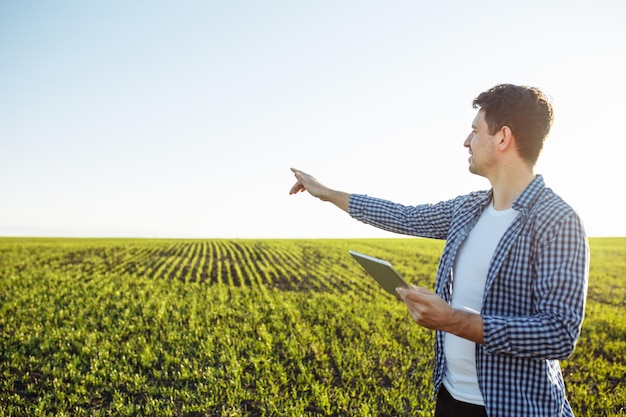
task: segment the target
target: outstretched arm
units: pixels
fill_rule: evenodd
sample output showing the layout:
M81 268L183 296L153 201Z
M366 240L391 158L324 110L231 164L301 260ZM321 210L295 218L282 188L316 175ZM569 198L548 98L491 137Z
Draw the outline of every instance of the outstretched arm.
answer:
M297 180L297 181L291 189L289 194L296 194L300 192L308 191L312 195L323 201L328 201L345 211L348 212L348 209L350 194L345 192L334 190L327 187L321 183L312 176L302 171L292 168L291 169Z

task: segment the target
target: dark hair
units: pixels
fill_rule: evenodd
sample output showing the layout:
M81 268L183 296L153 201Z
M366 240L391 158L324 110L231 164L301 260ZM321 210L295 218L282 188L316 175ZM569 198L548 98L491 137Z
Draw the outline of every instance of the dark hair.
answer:
M510 84L500 84L482 93L472 101L473 107L483 109L490 134L493 135L503 127L508 126L511 130L516 141L517 149L521 157L534 165L538 158L553 121L553 110L548 98L538 88L523 86L518 86Z

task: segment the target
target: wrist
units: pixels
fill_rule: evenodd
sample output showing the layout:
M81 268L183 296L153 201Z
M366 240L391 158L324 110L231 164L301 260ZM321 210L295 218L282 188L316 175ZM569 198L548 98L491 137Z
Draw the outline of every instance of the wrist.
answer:
M483 330L483 323L482 316L477 313L463 311L451 308L451 312L447 324L447 332L455 335L481 344L485 344Z
M348 210L350 194L348 193L331 189L327 189L325 193L321 194L319 198L324 201L330 202L347 212Z

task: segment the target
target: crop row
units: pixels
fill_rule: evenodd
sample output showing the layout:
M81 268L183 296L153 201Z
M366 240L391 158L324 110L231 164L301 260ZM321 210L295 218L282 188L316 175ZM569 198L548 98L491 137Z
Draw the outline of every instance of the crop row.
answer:
M412 324L404 305L385 294L346 253L351 249L390 260L410 282L432 288L442 242L418 239L326 240L204 240L0 239L0 417L25 415L40 416L176 415L203 416L353 415L422 416L432 415L431 389L432 355L432 332ZM587 314L575 354L562 364L570 401L579 417L626 415L626 327L623 317L626 295L626 239L593 239Z
M347 255L348 242L300 241L208 241L0 240L0 415L188 415L192 416L271 415L405 415L426 415L429 410L431 333L414 328L401 304L383 294ZM390 253L383 242L355 242L356 247L383 254Z
M121 245L119 241L111 241L107 244L88 245L89 241L77 241L75 247L70 246L60 250L43 240L37 247L28 249L37 251L36 256L14 267L18 272L27 269L45 269L89 276L96 274L113 274L211 284L221 284L233 287L247 287L263 290L273 289L292 291L307 290L325 292L352 290L371 292L376 288L349 256L346 251L354 246L379 253L385 243L376 240L359 242L351 246L346 241L346 249L339 252L335 249L324 251L323 241L255 240L216 240L194 241L181 240L149 242L143 241L131 241ZM423 275L430 275L434 270L429 266L430 270ZM401 256L392 253L397 259ZM346 276L353 276L346 280Z

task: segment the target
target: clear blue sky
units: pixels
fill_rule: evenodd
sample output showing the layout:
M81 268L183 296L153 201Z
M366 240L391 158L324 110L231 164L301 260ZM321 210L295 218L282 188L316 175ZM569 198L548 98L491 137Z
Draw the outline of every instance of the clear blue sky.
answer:
M328 1L4 1L0 2L0 236L243 237L346 237L391 236L350 219L346 214L307 195L288 196L294 166L309 172L330 186L411 204L434 202L490 186L467 171L467 151L462 145L475 115L470 102L479 93L501 82L538 86L552 97L557 119L536 170L556 192L578 210L591 236L626 236L626 222L623 214L626 142L623 125L626 109L626 2L621 0L575 1Z

